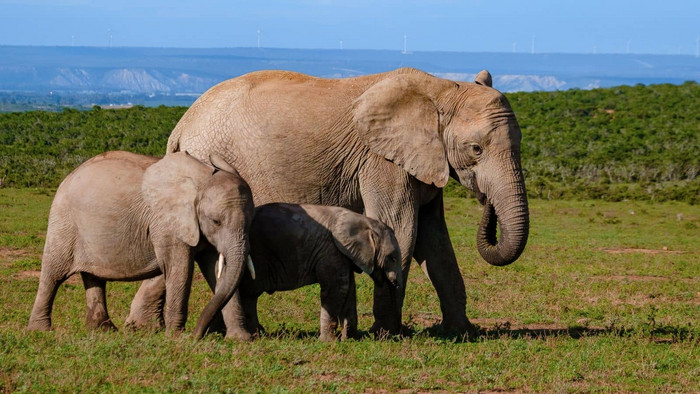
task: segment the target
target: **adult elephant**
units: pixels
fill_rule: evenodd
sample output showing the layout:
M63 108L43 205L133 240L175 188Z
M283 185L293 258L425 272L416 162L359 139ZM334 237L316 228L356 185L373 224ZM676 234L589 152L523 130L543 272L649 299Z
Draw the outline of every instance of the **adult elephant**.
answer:
M205 161L212 152L221 155L235 167L251 187L256 205L274 202L308 203L346 207L386 223L393 229L402 252L404 284L408 275L411 257L415 258L429 277L439 296L445 329L469 331L472 327L465 314L466 293L444 218L442 189L451 176L476 194L485 206L477 237L477 249L488 263L498 266L510 264L518 258L526 245L529 225L528 207L520 157L521 130L506 98L491 87L491 75L486 71L479 72L474 83L456 82L439 78L415 69L403 68L389 72L346 79L324 79L287 71L265 71L255 72L220 83L203 94L182 117L169 138L167 153L185 151ZM391 299L386 288L375 287L373 330L399 331L401 321L390 317ZM141 302L162 290L162 283L153 281L144 285L137 295ZM500 240L496 236L500 225Z

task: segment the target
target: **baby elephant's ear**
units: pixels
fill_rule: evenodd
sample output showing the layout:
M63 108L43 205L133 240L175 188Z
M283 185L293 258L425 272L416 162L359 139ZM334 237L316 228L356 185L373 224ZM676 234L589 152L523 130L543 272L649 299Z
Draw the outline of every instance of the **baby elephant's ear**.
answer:
M174 153L168 155L148 168L144 174L141 187L144 200L149 207L152 213L161 223L165 223L178 239L193 247L197 245L199 241L200 231L196 208L198 189L195 179L203 178L201 174L207 167L184 153Z
M377 236L373 231L369 224L365 216L350 211L343 211L337 218L331 230L337 248L345 255L352 260L354 264L367 274L372 274L374 268L374 264L377 247Z

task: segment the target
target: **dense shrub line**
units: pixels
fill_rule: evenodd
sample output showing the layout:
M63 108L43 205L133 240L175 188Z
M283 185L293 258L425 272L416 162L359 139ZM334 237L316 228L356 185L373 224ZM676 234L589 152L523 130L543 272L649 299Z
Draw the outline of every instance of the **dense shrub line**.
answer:
M688 82L682 85L625 86L603 89L507 94L523 131L522 155L529 195L541 198L588 198L612 200L632 199L653 200L678 200L697 204L700 198L700 106L700 84ZM107 150L122 149L150 155L163 155L170 131L187 108L181 107L165 107L149 108L139 106L122 110L106 110L96 107L88 111L65 109L61 112L36 111L0 114L0 186L29 187L55 187L73 168L86 159ZM465 195L466 191L453 183L447 186L446 195Z
M530 195L545 198L588 198L612 200L632 199L655 200L679 200L694 203L700 202L700 182L697 177L700 169L700 85L694 82L687 82L681 85L624 86L602 89L507 94L523 131L522 156Z
M0 178L5 185L17 187L56 187L64 177L78 165L90 157L109 150L126 150L138 153L160 156L164 154L168 135L187 108L181 107L165 107L149 108L137 106L129 109L117 110L106 110L96 107L88 111L65 109L60 112L35 111L0 114Z

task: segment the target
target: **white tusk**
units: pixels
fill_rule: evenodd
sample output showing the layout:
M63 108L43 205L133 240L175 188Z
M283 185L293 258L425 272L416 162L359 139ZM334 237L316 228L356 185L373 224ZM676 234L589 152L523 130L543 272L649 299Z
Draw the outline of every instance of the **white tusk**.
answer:
M252 259L250 255L248 255L247 261L247 265L252 278L254 280L256 279L256 275L255 270Z
M224 256L220 252L219 257L216 267L216 278L219 279L223 270L224 264Z

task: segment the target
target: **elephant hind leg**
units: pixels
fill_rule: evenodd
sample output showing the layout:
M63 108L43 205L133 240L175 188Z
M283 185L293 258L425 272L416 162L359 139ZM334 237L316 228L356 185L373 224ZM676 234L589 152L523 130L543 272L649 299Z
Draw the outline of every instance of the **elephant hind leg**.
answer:
M83 281L86 292L87 309L86 318L86 327L93 329L110 330L117 331L116 327L112 322L108 314L107 309L105 293L106 281L98 278L88 273L81 272L81 276Z
M38 290L31 314L28 326L28 330L39 331L47 331L51 330L52 322L51 320L52 308L58 288L68 277L68 275L56 275L48 269L42 268L40 277Z

